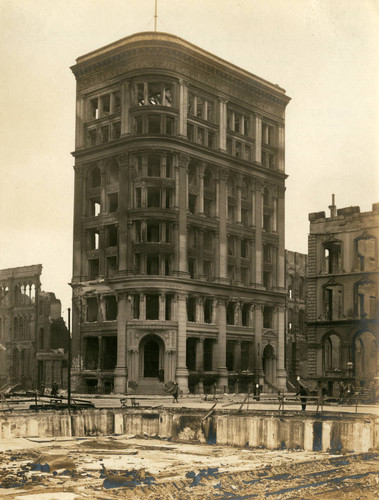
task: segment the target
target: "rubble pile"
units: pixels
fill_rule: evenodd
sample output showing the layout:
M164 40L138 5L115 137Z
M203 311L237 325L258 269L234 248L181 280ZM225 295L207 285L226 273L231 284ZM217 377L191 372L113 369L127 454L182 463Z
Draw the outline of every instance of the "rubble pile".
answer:
M281 499L307 498L328 499L369 499L379 497L379 453L336 455L298 450L271 450L179 443L168 440L151 439L123 436L111 437L55 439L46 440L32 439L9 443L9 447L0 453L0 497L8 499L62 498L85 499L113 499L117 498L163 500L169 499L184 500L222 498L266 498L271 497Z

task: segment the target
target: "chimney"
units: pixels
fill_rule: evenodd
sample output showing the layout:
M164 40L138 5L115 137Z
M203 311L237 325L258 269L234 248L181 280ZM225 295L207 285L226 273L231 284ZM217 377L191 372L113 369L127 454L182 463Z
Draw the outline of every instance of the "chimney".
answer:
M337 208L335 204L335 194L332 194L332 204L328 207L330 210L330 217L332 218L336 217L337 213Z

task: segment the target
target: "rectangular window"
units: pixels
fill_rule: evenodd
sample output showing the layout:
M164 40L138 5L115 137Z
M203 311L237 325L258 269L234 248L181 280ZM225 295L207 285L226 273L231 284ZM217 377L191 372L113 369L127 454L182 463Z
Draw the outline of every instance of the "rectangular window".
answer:
M241 143L238 141L236 141L235 144L235 155L237 158L241 158L242 156L242 143Z
M106 320L109 321L113 321L117 319L117 301L115 296L106 296L105 298Z
M89 279L92 280L96 279L98 277L99 273L99 260L97 259L92 259L90 260L89 261Z
M157 188L147 188L147 205L150 209L155 207L157 208L161 206L160 197L160 190Z
M143 132L143 117L141 116L137 116L139 117L135 117L134 121L134 125L135 133L138 134L142 134Z
M99 351L99 344L98 337L85 337L85 369L90 370L94 370L98 369Z
M208 281L212 279L212 261L203 260L203 273L205 277Z
M121 92L117 91L113 93L114 97L114 108L113 112L115 113L119 113L121 110L121 102L120 93Z
M172 312L171 314L173 297L172 295L166 295L165 308L165 320L168 321L172 319Z
M108 277L112 277L116 275L117 271L117 256L107 257L107 273Z
M108 195L108 200L109 212L112 213L113 213L118 211L118 193L112 193Z
M136 194L136 208L140 208L141 206L141 188L136 188L135 192Z
M203 359L204 371L212 371L213 367L213 339L205 339L204 342L204 349L203 354L204 358Z
M265 306L263 310L263 328L272 328L273 312L272 308L270 307Z
M241 115L240 115L237 113L235 113L234 116L234 131L238 133L242 132L241 131Z
M103 127L102 126L100 130L101 142L108 142L109 140L109 127L107 126Z
M249 370L250 358L250 342L245 341L241 343L241 370L244 371Z
M188 259L188 270L190 277L190 278L194 279L195 278L196 266L196 259Z
M113 140L119 139L121 136L121 124L120 122L116 122L112 124L112 136Z
M208 147L211 148L215 148L215 133L210 131L208 131Z
M162 84L160 83L149 83L148 86L148 100L150 105L162 105Z
M140 298L139 294L134 294L133 297L133 319L139 319L140 315Z
M103 336L102 357L102 368L105 370L115 370L117 363L117 336Z
M173 96L172 86L167 84L165 84L164 89L164 106L170 107L172 106Z
M118 242L118 229L116 225L111 225L107 227L107 245L108 247L112 247L117 246Z
M194 141L194 127L193 125L188 123L187 126L187 136L188 140L193 141Z
M166 116L166 134L169 135L173 135L174 133L174 119L175 118Z
M214 110L214 103L209 101L207 103L207 120L211 122L213 122L215 121Z
M234 371L235 366L234 368L235 362L234 364L235 356L235 341L228 340L226 344L226 366L228 371Z
M201 128L202 127L197 127L197 133L196 142L202 145L206 144L205 143L205 129Z
M92 145L96 145L97 139L97 133L96 129L91 129L89 130L88 131L88 144L92 146Z
M98 98L93 98L95 99L90 100L90 119L98 119L99 117L99 113Z
M194 104L195 99L194 95L190 93L189 92L188 99L188 114L190 114L194 115L195 103Z
M153 155L148 155L148 176L151 177L160 177L160 157L159 155L155 155L151 154Z
M204 116L204 100L199 97L197 97L196 100L197 101L196 104L197 104L196 109L196 116L200 118L203 118Z
M248 258L248 240L244 239L242 239L241 242L241 257L244 258Z
M148 221L147 224L147 242L159 242L160 240L160 230L159 232L160 227L159 222L153 221Z
M187 302L187 320L190 322L195 322L196 320L196 298L194 297L188 297Z
M231 154L233 153L233 144L231 139L229 138L227 139L226 148L228 153Z
M142 83L138 84L137 85L137 102L138 106L142 106L145 105L144 92L144 84Z
M204 322L210 324L212 321L212 299L208 298L207 297L204 301Z
M91 297L87 299L87 321L90 322L96 322L98 317L98 305L97 298L95 297Z
M148 255L147 258L147 262L146 260L147 265L146 269L147 271L147 275L159 275L159 255Z
M243 117L244 129L244 135L248 136L249 135L250 127L249 118L245 116Z
M102 112L102 116L106 116L109 115L110 111L110 96L109 94L101 97Z
M196 369L196 348L197 342L198 340L194 338L187 338L186 343L186 363L187 369L191 371L195 371Z
M159 295L155 294L151 294L153 295L146 295L146 319L149 320L158 320L159 318Z
M152 116L149 116L148 119L148 133L153 134L159 134L161 131L161 119L160 115L156 116L156 115Z

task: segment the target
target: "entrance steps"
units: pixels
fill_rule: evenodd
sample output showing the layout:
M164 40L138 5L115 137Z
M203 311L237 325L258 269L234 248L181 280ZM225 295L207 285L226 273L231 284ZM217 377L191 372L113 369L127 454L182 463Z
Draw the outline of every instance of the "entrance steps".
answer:
M145 378L139 380L138 385L134 390L133 388L133 394L144 395L161 395L166 394L164 390L165 387L163 383L159 382L158 378Z

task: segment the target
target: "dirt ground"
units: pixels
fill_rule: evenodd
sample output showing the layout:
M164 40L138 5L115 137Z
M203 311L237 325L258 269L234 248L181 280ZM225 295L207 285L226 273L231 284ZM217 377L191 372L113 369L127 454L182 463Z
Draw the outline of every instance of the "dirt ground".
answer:
M232 447L177 443L172 441L131 436L70 438L45 439L37 438L0 440L0 499L40 500L109 499L119 498L138 499L210 499L217 498L240 499L247 498L316 499L370 499L379 498L379 453L371 453L348 455L335 455L294 450L241 449Z

